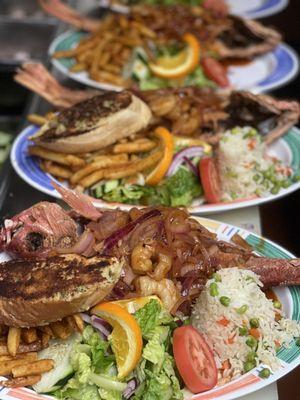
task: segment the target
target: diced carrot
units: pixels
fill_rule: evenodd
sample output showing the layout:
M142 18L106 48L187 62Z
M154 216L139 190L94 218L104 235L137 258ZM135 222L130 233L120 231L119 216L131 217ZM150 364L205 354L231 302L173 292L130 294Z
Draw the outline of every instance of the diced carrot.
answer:
M275 321L277 322L282 319L282 318L281 314L276 312L275 315Z
M261 336L260 331L258 328L253 328L249 329L249 334L254 337L254 338L258 340L260 337Z
M231 364L230 364L229 360L225 360L222 364L222 369L225 370L229 369L231 368Z
M217 321L217 323L225 327L229 324L230 321L226 318L225 317L221 318L221 319Z
M274 341L276 348L279 348L281 346L279 341L275 340Z
M228 338L227 343L229 344L233 344L234 342L234 341L236 334L235 333L230 337Z

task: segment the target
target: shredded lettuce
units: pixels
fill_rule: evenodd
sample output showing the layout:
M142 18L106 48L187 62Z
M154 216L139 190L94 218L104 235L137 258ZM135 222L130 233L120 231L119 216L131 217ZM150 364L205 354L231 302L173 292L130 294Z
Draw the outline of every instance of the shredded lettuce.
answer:
M183 395L180 389L180 384L174 369L174 359L172 355L172 348L170 340L172 330L177 326L174 318L165 310L161 306L157 300L153 299L133 315L140 325L145 343L142 355L142 359L134 372L136 377L140 383L140 385L133 398L135 400L145 399L148 400L158 400L162 399L179 400L183 399Z
M173 176L165 178L159 185L155 186L130 185L121 183L106 194L97 187L92 191L92 195L96 197L101 197L104 201L132 204L155 205L162 205L175 207L180 206L189 206L194 199L202 195L202 188L198 179L190 170L182 166L181 166Z

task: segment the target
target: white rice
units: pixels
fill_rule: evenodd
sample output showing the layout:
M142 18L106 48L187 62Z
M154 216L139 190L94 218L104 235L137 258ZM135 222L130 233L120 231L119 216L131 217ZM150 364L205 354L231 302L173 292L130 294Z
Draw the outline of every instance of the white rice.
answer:
M252 349L245 342L251 336L240 336L239 328L245 327L250 328L250 319L256 318L259 322L260 337L258 341L257 350L256 366L262 363L269 366L272 371L276 370L280 365L280 361L276 356L276 343L287 347L294 338L300 336L300 325L296 322L283 317L279 322L275 322L275 314L282 311L274 308L273 301L267 298L260 288L262 284L257 275L251 271L235 268L221 269L218 273L222 282L217 282L213 279L208 280L205 288L197 300L192 313L192 324L204 334L211 345L221 365L225 361L229 361L231 368L225 372L225 376L235 377L243 374L247 356ZM218 290L218 296L210 296L210 283L216 283ZM221 305L220 296L227 296L231 300L229 306ZM247 309L244 314L239 314L236 310L245 305ZM224 326L217 322L225 318L228 320L228 325ZM233 338L231 344L227 343L229 338Z
M261 179L258 182L254 177L273 166L275 162L266 156L266 146L261 137L256 130L250 127L237 127L227 131L223 134L219 143L218 152L218 164L221 184L224 195L222 200L233 200L236 198L248 198L254 195L264 196L269 193L272 186L269 182L267 185L265 180ZM284 179L287 177L277 174L279 179Z

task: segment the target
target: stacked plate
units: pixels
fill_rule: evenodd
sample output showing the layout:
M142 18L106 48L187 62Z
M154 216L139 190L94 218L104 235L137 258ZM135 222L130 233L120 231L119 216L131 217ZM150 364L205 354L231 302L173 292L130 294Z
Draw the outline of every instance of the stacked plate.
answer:
M265 52L260 50L257 54L242 62L233 56L234 51L229 52L230 56L226 58L226 64L222 57L222 51L234 50L234 45L241 48L245 47L243 35L244 29L251 31L250 38L250 45L259 47L258 42L258 33L263 36L268 47L272 36L276 38L277 33L271 30L266 33L265 27L255 22L249 22L248 19L258 19L277 13L287 6L287 0L254 0L250 2L239 0L227 0L231 12L234 16L223 15L224 9L213 10L217 15L209 18L216 18L210 28L213 29L219 20L226 19L226 24L232 27L232 31L237 34L232 42L226 29L206 54L204 58L210 64L210 68L205 67L201 53L208 50L199 41L194 33L189 31L182 34L183 42L172 44L173 48L167 50L162 46L157 53L154 60L151 39L153 33L149 22L149 26L140 22L144 16L144 11L139 8L139 20L134 22L141 35L148 36L147 46L143 48L139 41L140 37L121 38L120 43L127 42L129 48L134 47L126 65L121 76L119 66L114 64L109 65L110 69L98 72L93 69L87 60L88 56L92 58L97 68L101 63L101 57L97 58L105 46L105 42L110 40L110 32L97 31L94 38L90 39L89 33L73 29L63 33L54 40L49 49L49 55L55 68L67 77L88 87L88 91L74 91L63 87L40 66L27 66L23 72L19 72L18 79L22 84L34 90L49 101L67 111L62 110L42 120L47 128L42 131L38 125L30 125L20 133L13 145L11 153L11 162L18 175L32 187L55 198L62 198L61 193L78 212L82 211L77 202L90 200L97 209L122 209L127 211L134 207L141 208L145 206L146 191L143 196L137 191L148 184L149 190L155 198L154 206L160 201L171 202L163 205L182 207L186 205L189 212L197 215L196 220L204 227L212 232L216 236L206 236L203 244L206 256L201 261L201 269L213 256L217 245L211 246L212 241L217 240L221 241L221 246L232 240L235 248L235 262L239 261L237 254L242 258L248 256L257 260L256 256L276 259L270 267L271 274L280 261L286 267L283 260L295 258L292 254L270 241L236 227L199 217L199 215L222 212L266 203L288 195L300 188L300 131L292 124L297 122L299 117L299 109L297 103L276 100L263 94L269 91L286 84L297 75L299 68L299 61L296 52L286 44L281 42L270 50ZM96 89L113 91L101 103L101 114L99 118L101 122L110 116L109 112L114 109L114 113L123 112L122 106L117 111L113 108L118 102L127 101L128 92L123 90L122 82L131 82L133 90L130 94L130 101L135 101L140 104L148 103L150 109L149 114L143 109L137 111L141 114L145 111L145 120L150 121L150 116L154 114L165 126L155 129L154 135L147 137L145 142L143 137L138 136L134 144L149 147L150 156L138 158L133 150L133 155L128 151L120 161L125 173L134 163L140 167L145 160L150 163L145 176L139 173L142 169L137 172L133 182L129 178L119 192L120 198L127 194L129 185L135 188L126 201L119 200L112 196L110 202L108 194L113 192L120 184L120 180L128 176L120 174L120 170L107 172L103 166L104 172L94 179L90 179L90 184L86 184L87 178L98 171L92 163L102 162L107 163L107 158L111 157L107 165L119 154L117 146L126 147L128 136L124 135L116 145L116 141L110 140L113 134L107 135L105 130L110 132L111 126L105 125L105 129L99 124L97 128L108 142L109 154L105 154L102 149L97 149L96 159L92 148L67 152L69 137L84 135L88 132L90 120L94 117L99 105L88 92L92 88L94 94ZM191 399L207 400L211 399L226 400L234 399L253 392L272 383L291 371L300 364L300 349L295 340L288 349L282 347L277 354L279 359L279 368L269 376L262 379L262 364L256 365L255 361L252 369L239 377L205 392L192 395L189 391L184 391L184 399ZM221 161L220 145L217 152L212 156L217 142L221 143L222 139L225 149L227 141L235 140L241 134L241 140L247 140L247 148L230 157L236 157L236 164L241 164L241 158L245 157L254 150L258 153L263 149L265 158L262 162L263 168L257 160L251 160L246 168L255 169L256 173L252 176L255 183L252 195L243 198L232 190L228 199L220 196L218 170ZM177 130L173 136L169 133L174 127L174 112L172 117L167 113L163 114L162 107L152 108L155 99L151 97L158 93L162 102L169 97L169 98L175 108L186 97L190 102L196 100L197 108L193 102L193 112L198 111L197 116L201 115L196 122L200 126L209 114L212 119L200 139L181 134ZM200 179L205 193L198 191L194 199L187 204L179 203L178 197L173 199L166 186L162 189L163 179L169 179L176 175L181 167L185 174L192 175L192 182ZM300 290L296 285L274 290L275 295L286 316L291 319L300 322ZM179 74L180 64L192 59L196 55L196 66L191 60L189 68L193 67L190 73L199 70L200 58L202 63L200 70L201 78L209 88L202 91L182 87L184 82L190 87L192 80L186 80L186 75ZM128 15L131 11L127 3L106 3L102 0L101 7L112 8L103 17L108 25L112 9L123 14L110 25L112 31L118 22L120 30L132 23ZM0 399L6 400L19 399L43 399L50 398L46 395L39 395L31 390L20 388L6 388L0 390ZM82 17L73 11L63 17L67 22L71 22L77 27L83 27L88 31L95 32L95 20ZM62 186L80 189L89 196L78 196L76 201L61 188L58 192L53 186L53 182ZM184 120L186 111L185 103L175 122L180 122L180 118L186 122L180 127L184 130L192 118L191 115ZM83 59L73 52L79 46L90 49L90 53ZM156 160L157 166L151 171L153 163L150 159L153 154L153 144L157 146L160 158ZM174 70L178 69L175 77L166 79L165 70L170 69L170 63ZM5 231L0 231L0 244L10 238L10 224L7 224L9 234L5 235ZM215 1L203 0L203 7L215 7L216 3L225 5L221 2ZM115 244L121 242L124 233L121 229L112 240ZM121 122L119 133L124 131L124 125L128 130L131 123L130 119ZM87 100L88 107L83 107L83 113L80 107L76 108L77 100ZM225 172L230 179L238 177L233 169L228 168ZM189 239L185 236L186 232L177 230L176 233L181 241ZM195 14L199 22L205 19L202 10ZM178 187L183 182L173 181L173 190L178 192ZM155 79L147 81L147 90L141 85L154 73ZM113 54L121 57L121 47L116 46ZM3 252L0 256L0 262L8 259L8 254ZM90 204L86 213L94 211L99 217L98 212ZM209 167L201 165L202 160L211 160ZM130 233L135 223L131 221L126 227ZM298 267L298 259L287 267ZM246 121L255 125L254 129L247 127ZM186 147L193 148L191 152L180 153L185 151ZM253 248L254 253L249 256L249 245ZM229 321L224 316L223 320L224 328ZM80 164L82 169L87 168L80 178ZM265 271L266 265L262 265L258 272ZM232 255L231 251L225 249L224 253ZM157 192L152 188L157 186L161 187ZM70 376L64 376L64 385ZM208 92L211 100L205 101ZM265 191L262 196L260 191L263 186ZM207 245L206 240L209 244L209 253L205 247ZM55 15L59 15L54 9L50 9ZM78 121L88 124L79 126ZM238 246L233 241L238 238ZM98 224L92 223L89 229ZM298 276L294 279L300 284ZM62 117L57 125L58 116ZM87 250L89 246L84 249L84 256ZM233 121L237 125L229 125ZM259 190L255 185L259 182ZM122 396L117 392L118 399ZM60 146L60 152L55 146ZM79 179L73 179L76 174ZM162 146L158 146L158 142L162 143ZM188 193L181 193L182 197ZM115 80L111 81L112 74ZM187 146L181 143L190 143ZM103 47L100 40L104 41ZM191 144L194 139L196 144ZM172 91L168 86L172 85ZM244 126L241 129L239 123ZM216 132L210 132L213 128ZM199 362L198 368L202 368ZM177 152L174 157L175 148ZM235 91L238 92L235 98ZM130 73L126 70L130 68ZM158 181L161 186L157 185ZM84 317L89 320L88 316Z

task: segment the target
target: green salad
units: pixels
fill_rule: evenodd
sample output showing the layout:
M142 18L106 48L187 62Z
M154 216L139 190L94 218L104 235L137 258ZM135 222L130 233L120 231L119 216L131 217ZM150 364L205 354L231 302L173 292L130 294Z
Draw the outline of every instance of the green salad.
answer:
M161 78L157 76L153 75L149 67L149 58L143 47L136 47L133 51L132 55L127 65L124 66L123 73L123 77L132 79L138 83L141 90L150 90L181 86L184 87L188 86L207 87L216 87L215 83L206 77L201 66L200 65L191 73L181 80ZM168 56L173 56L179 53L182 49L178 44L168 46L158 47L151 49L155 56L155 57Z
M203 193L198 177L185 166L180 166L174 175L164 178L161 183L156 186L133 184L126 183L122 180L114 180L95 185L91 190L91 195L109 202L117 202L131 204L154 205L160 205L177 207L178 206L189 206L193 200L200 197Z
M55 368L42 376L42 380L33 387L37 392L50 394L58 399L65 400L72 399L77 400L120 400L129 398L133 400L157 400L161 399L168 400L184 399L180 386L180 380L176 373L171 341L173 332L177 325L178 318L174 318L163 308L158 300L152 299L133 314L141 330L143 341L142 356L135 369L124 379L118 379L116 359L111 346L110 336L104 338L99 331L87 323L82 335L76 334L64 341L54 340L47 349L40 352L40 358L52 358L55 363Z

